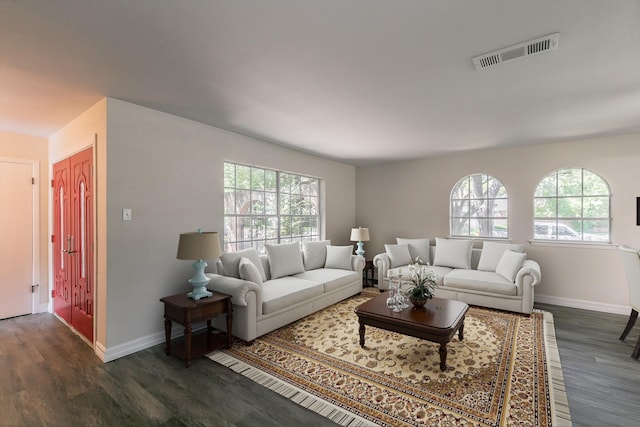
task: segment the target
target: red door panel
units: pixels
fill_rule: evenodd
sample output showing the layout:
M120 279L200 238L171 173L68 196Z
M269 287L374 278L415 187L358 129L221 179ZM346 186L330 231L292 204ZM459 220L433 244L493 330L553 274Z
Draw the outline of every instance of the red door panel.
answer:
M54 175L53 187L54 195L54 235L53 239L54 261L54 312L77 330L91 342L93 342L93 289L94 285L93 246L94 239L93 230L93 153L91 148L53 165Z
M53 241L54 283L53 300L54 312L68 323L71 324L71 258L68 252L71 234L71 216L69 212L71 199L69 181L69 160L67 159L53 165L54 180L53 185L53 216L54 220L53 233Z

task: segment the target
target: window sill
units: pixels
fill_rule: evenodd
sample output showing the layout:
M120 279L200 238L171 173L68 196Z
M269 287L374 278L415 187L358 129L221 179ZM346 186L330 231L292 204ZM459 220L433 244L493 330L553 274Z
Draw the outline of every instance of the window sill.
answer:
M561 247L568 248L595 249L615 249L619 246L613 243L601 242L564 241L544 240L529 240L529 243L533 246Z

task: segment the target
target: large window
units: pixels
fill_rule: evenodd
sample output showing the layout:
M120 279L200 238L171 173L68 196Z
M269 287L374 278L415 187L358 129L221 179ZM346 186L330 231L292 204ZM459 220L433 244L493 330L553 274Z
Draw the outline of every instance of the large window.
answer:
M484 174L474 174L462 178L453 188L450 199L450 232L452 236L503 238L508 238L508 194L502 183L494 177Z
M232 163L225 162L224 169L224 252L230 252L254 246L260 254L265 252L265 244L299 241L320 240L320 181L316 178Z
M536 188L534 199L534 240L588 241L610 242L610 191L607 182L597 174L582 168L557 169L543 178Z

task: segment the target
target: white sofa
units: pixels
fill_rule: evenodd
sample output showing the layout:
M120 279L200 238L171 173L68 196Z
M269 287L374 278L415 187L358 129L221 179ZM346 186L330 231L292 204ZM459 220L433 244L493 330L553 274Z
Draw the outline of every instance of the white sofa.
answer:
M534 298L534 287L542 280L539 264L532 260L527 260L523 245L485 241L481 249L473 247L474 242L470 240L436 238L436 245L431 245L428 239L407 239L397 238L397 245L385 245L386 252L375 256L374 263L378 272L378 286L380 290L389 290L389 276L396 276L400 274L408 275L408 263L417 257L430 264L427 268L431 269L439 277L438 286L435 293L437 297L463 301L469 304L528 314L532 313Z
M267 245L267 255L260 255L252 248L237 252L223 254L215 265L216 273L207 273L211 279L208 288L232 296L233 312L232 335L249 342L262 335L297 320L362 291L362 273L366 260L361 256L353 255L353 246L331 246L329 241L273 245ZM226 322L221 315L212 322L216 328L226 331Z

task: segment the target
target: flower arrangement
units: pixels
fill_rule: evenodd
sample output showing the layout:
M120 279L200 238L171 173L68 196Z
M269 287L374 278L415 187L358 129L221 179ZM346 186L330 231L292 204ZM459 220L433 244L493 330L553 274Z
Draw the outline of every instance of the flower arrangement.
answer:
M410 273L406 276L406 280L411 286L408 292L409 299L411 300L414 305L423 305L428 300L434 297L434 292L437 285L438 276L432 271L426 268L424 268L430 264L424 262L418 257L417 257L411 261L408 268Z

